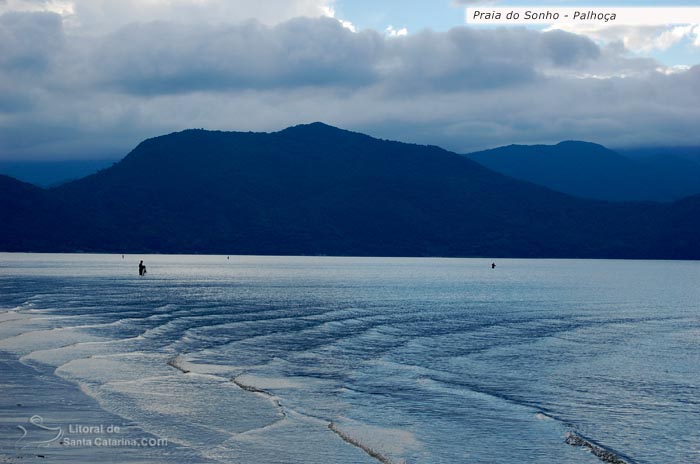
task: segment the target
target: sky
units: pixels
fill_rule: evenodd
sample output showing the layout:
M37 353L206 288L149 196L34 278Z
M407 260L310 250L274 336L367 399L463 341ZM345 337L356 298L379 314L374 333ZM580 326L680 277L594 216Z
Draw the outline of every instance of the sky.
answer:
M119 158L146 138L189 128L248 131L274 131L296 124L318 121L388 139L436 145L461 153L513 143L555 143L562 140L585 140L616 147L700 145L700 26L692 24L610 28L590 27L484 27L465 24L465 6L534 6L542 3L459 0L253 0L0 0L0 160ZM691 1L672 2L615 2L615 6L694 6ZM614 6L601 1L550 1L547 6Z

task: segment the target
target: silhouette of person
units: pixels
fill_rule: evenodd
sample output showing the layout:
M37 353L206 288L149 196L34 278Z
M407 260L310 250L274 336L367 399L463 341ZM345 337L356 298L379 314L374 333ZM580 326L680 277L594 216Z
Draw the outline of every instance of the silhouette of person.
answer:
M143 262L143 260L141 260L139 264L139 275L142 276L146 274L146 267Z
M492 263L491 267L493 268L491 269L495 269L496 265L495 263Z

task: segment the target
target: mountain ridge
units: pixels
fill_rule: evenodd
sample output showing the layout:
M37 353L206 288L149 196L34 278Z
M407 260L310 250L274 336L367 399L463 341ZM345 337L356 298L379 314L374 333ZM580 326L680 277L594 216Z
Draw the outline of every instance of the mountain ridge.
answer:
M581 199L498 174L465 157L436 147L383 140L321 124L310 124L270 133L188 130L147 139L112 167L61 186L29 194L10 189L9 200L0 206L0 216L10 217L13 233L0 230L0 247L4 251L63 251L243 254L308 254L382 256L484 256L602 258L700 258L695 233L699 228L694 216L698 199L692 198L683 204L628 203L618 204ZM34 215L30 206L13 196L26 194L54 205L52 214ZM675 247L659 239L674 235L676 226L684 235ZM24 236L19 231L44 227L54 232ZM15 214L4 214L13 207Z
M553 145L510 145L464 155L499 173L543 186L578 197L610 201L674 201L700 192L700 165L688 159L662 156L633 159L598 144L580 141L566 141Z

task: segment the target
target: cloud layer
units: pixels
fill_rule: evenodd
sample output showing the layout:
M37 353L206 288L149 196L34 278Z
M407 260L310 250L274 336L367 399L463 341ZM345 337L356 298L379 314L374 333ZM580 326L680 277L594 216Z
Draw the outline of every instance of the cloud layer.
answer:
M253 18L265 24L273 25L295 17L304 16L314 17L333 14L332 0L267 0L261 1L239 0L0 0L0 13L7 11L18 11L31 12L40 11L60 14L66 21L67 26L85 33L100 33L111 32L125 25L137 22L163 21L181 23L209 23L238 22Z
M137 3L156 9L166 4L181 3L166 21L136 21L133 14L102 32L75 26L76 19L93 17L75 12L97 3L93 15L108 11L117 1L94 0L71 3L72 12L61 15L48 12L7 12L0 17L0 158L9 159L32 157L94 157L123 155L142 138L191 127L233 130L275 130L297 123L318 120L388 138L440 145L459 152L504 144L553 142L565 139L585 139L613 146L653 144L700 144L695 126L700 114L700 67L671 72L652 60L630 58L621 44L602 47L582 36L562 31L543 32L517 28L487 29L458 28L440 33L427 31L405 35L367 30L356 32L336 19L321 16L329 7L323 2L287 2L288 11L269 13L267 24L257 20L183 20L183 11L198 10L195 0L155 0ZM224 0L207 3L225 8ZM142 11L136 18L152 18Z

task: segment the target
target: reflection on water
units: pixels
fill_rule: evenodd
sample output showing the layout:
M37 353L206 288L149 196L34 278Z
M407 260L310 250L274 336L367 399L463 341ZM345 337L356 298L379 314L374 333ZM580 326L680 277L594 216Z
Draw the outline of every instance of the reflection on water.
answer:
M419 259L280 257L62 255L1 254L0 259L0 307L7 313L0 315L0 349L17 354L26 363L76 383L108 411L138 423L145 430L185 446L212 460L237 463L342 462L599 463L591 454L564 443L567 431L578 433L634 463L700 462L700 350L700 262L537 260L499 260L494 270L489 259ZM148 266L148 276L138 277L139 259Z

